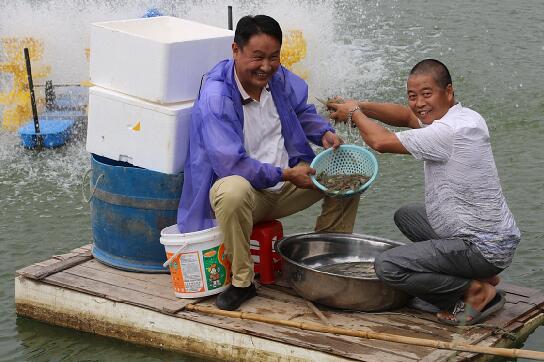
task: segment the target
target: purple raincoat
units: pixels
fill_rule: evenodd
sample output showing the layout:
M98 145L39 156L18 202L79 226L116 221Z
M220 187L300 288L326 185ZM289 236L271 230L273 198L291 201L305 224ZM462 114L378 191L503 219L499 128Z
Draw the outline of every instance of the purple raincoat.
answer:
M244 147L242 99L234 78L234 60L221 60L207 75L198 98L194 104L189 134L189 148L184 170L184 181L177 219L179 230L184 233L197 231L217 226L209 200L209 192L215 180L232 175L238 175L246 178L255 189L262 189L274 186L281 180L283 170L270 164L260 162L248 156ZM307 140L322 146L322 136L327 131L335 132L331 125L318 115L314 106L306 103L308 95L306 83L300 78L281 66L269 82L270 90L280 118L284 143L289 156L289 166L292 167L301 161L311 162L315 155Z

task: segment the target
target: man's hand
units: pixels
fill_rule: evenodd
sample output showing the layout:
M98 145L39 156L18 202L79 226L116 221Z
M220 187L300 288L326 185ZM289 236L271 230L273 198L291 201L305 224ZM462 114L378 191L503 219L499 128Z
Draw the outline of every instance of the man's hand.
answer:
M332 132L328 131L323 135L322 139L322 143L324 148L327 149L331 147L333 147L333 149L337 149L340 145L344 143L342 139L336 134Z
M288 181L292 183L299 188L307 189L311 189L316 188L312 181L309 175L316 173L315 169L312 168L308 165L298 165L292 168L287 168L283 170L282 177L282 181Z
M328 109L332 111L331 116L335 121L344 122L348 121L349 112L358 107L359 105L357 101L353 100L346 100L345 103L337 104L339 103L328 103Z

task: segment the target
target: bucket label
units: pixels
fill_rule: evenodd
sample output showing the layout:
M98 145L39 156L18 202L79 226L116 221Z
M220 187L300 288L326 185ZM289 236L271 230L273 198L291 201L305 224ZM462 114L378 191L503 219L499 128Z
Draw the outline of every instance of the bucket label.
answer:
M180 262L183 285L181 292L183 293L204 292L203 277L200 262L199 253L197 252L186 253L180 254Z
M202 251L206 276L207 287L209 291L230 284L230 263L226 257L225 253L224 244L217 245L219 246L208 249Z

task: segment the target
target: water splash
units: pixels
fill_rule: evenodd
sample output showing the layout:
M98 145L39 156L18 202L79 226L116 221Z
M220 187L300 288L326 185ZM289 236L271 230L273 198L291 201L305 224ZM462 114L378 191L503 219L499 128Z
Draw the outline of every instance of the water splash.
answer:
M90 24L94 22L142 17L151 6L167 14L220 27L227 27L226 5L220 1L186 2L180 3L173 1L130 1L126 0L85 2L81 1L53 0L38 2L28 0L15 3L5 7L0 14L0 20L2 36L17 37L31 36L42 39L45 45L44 62L52 66L53 71L51 75L54 84L68 83L76 84L88 78L88 65L84 49L89 47ZM342 29L346 20L338 15L342 8L337 2L325 1L299 4L291 1L281 0L279 1L236 1L232 2L235 24L243 15L263 13L272 16L278 20L284 30L293 29L301 29L308 43L308 56L302 65L311 71L309 82L311 91L323 93L335 92L342 93L360 84L362 80L366 82L374 82L380 79L384 72L384 62L380 55L379 46L371 41L375 36L370 37L365 34L365 29L360 29L354 34L346 34ZM355 9L351 4L350 14L363 14L369 9L360 4ZM369 21L368 30L373 33L379 19Z
M284 0L274 1L240 1L232 1L235 24L243 16L249 14L267 14L278 20L284 30L297 29L302 31L307 42L307 56L299 65L310 73L308 79L311 100L314 95L324 97L336 94L348 97L371 98L384 88L383 79L390 78L386 54L392 49L382 45L388 43L391 36L387 31L387 22L378 15L381 4L354 4L331 1L317 1L302 3ZM35 37L43 40L45 49L42 64L51 65L52 71L50 77L54 84L78 84L88 78L88 62L84 52L89 46L91 23L101 21L116 20L141 17L151 8L156 8L163 13L220 27L227 27L227 4L221 1L179 2L172 0L153 1L82 1L60 0L37 1L27 0L5 5L0 15L0 36L15 37ZM84 148L84 128L77 140L60 149L38 153L20 148L17 134L0 131L0 176L6 186L23 188L36 181L50 183L75 195L83 174L89 166L89 157ZM346 28L346 24L354 21L354 17L366 18L364 27ZM339 133L356 143L359 138L340 128ZM0 87L9 87L10 80L3 77Z

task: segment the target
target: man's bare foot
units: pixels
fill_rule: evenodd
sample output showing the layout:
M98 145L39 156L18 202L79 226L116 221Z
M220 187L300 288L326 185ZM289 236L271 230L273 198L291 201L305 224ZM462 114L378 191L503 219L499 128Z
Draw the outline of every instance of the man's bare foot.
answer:
M492 285L493 286L497 286L500 282L500 277L497 275L495 275L489 278L484 279L480 279L481 282L488 283Z
M477 280L472 280L467 290L464 295L463 301L477 311L482 311L489 302L496 296L496 291L495 286L489 283ZM455 320L455 316L451 313L447 311L442 311L437 314L438 318L447 319L453 321Z

